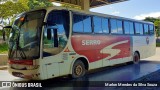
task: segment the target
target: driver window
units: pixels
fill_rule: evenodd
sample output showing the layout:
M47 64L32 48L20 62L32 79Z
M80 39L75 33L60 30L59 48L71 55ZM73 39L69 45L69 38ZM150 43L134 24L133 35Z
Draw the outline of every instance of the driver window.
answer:
M65 47L66 46L69 34L69 13L66 11L52 11L52 12L48 14L47 23L47 24L44 31L44 46L43 55L44 57L47 56L55 55L61 52Z

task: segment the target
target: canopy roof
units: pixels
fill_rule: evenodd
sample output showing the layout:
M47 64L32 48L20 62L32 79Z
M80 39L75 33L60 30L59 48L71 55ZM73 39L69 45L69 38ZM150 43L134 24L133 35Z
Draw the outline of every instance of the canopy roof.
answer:
M124 1L128 1L126 0L90 0L90 7L95 7L100 6L107 5L115 3L123 2Z
M83 6L82 3L83 5L83 1L84 2L88 3L88 1L89 1L89 9L90 8L96 7L100 6L107 5L115 3L123 2L124 1L128 1L126 0L50 0L49 1L63 3L67 3L80 6Z

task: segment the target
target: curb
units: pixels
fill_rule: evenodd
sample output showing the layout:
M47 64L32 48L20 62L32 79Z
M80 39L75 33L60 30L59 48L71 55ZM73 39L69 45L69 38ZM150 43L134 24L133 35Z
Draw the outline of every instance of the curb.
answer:
M0 68L2 66L6 66L8 61L8 57L7 54L0 54Z
M8 66L7 65L5 66L0 66L0 70L7 70Z

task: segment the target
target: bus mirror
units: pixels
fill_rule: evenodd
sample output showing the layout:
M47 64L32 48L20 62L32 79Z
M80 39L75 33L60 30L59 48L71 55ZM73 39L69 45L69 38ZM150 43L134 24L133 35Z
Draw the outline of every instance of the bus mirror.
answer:
M7 28L11 29L13 27L11 26L6 26L2 28Z
M58 47L59 46L58 43L59 45L58 40L58 34L57 29L54 29L54 47Z
M50 40L51 40L51 29L47 29L47 39Z
M45 23L44 21L42 25L47 25L46 21Z
M2 32L3 36L3 41L7 40L4 38L6 37L4 29L3 30L3 34Z
M7 40L6 39L6 31L5 30L6 28L11 29L13 27L11 26L7 26L3 27L3 32L2 30L3 37L3 41Z

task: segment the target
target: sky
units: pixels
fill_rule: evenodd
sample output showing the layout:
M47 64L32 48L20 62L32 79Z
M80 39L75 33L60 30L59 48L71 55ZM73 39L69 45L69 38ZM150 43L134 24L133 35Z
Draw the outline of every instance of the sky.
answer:
M140 20L146 19L144 18L147 17L160 17L160 0L131 0L123 2L107 5L95 8L90 9L90 11L95 12L97 12L106 14L119 16L129 18Z

